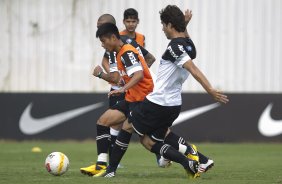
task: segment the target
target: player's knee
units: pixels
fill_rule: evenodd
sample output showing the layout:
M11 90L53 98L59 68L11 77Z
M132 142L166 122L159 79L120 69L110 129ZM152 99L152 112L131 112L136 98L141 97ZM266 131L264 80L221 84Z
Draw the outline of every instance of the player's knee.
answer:
M134 130L131 123L128 123L128 121L125 121L123 124L122 129L130 133L133 133L134 131Z
M98 120L97 123L98 125L107 126L111 126L109 123L108 118L102 115Z
M140 135L140 142L146 149L150 151L151 150L149 145L145 142L144 137L144 136L141 137Z
M140 138L140 140L141 144L147 149L150 151L152 147L155 143L153 140L146 135Z
M133 126L123 126L122 129L130 133L133 133L134 131L135 130L131 127Z

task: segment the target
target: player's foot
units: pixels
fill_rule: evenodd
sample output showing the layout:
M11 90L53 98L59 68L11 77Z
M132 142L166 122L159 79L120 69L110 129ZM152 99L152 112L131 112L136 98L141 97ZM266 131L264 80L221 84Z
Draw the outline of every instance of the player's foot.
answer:
M205 163L200 163L199 165L198 172L201 173L206 172L214 166L214 161L210 159L207 159L209 160Z
M199 162L199 157L197 151L197 147L193 144L189 145L191 146L191 151L192 152L188 153L187 158L188 158L195 161Z
M89 167L80 168L80 172L83 174L85 174L91 176L98 174L100 171L104 169L105 170L107 166L103 165L99 165L93 164L95 165L87 166Z
M108 178L115 177L115 172L114 171L110 171L110 169L108 168L107 168L100 170L99 173L98 173L92 177L104 177Z
M159 167L166 168L171 166L172 162L171 160L167 159L162 156L161 155L158 159L157 157L157 162Z
M195 178L200 177L200 175L198 171L199 162L198 164L198 162L193 160L189 160L189 168L186 169L186 173L187 173L189 179L191 178Z

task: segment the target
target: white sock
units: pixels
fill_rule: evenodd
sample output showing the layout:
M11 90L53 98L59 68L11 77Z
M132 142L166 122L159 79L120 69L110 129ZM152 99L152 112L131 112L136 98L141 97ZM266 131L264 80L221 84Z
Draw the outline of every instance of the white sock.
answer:
M101 153L98 155L97 162L106 162L107 163L108 154L106 153Z
M114 136L117 136L119 132L119 130L116 130L112 128L110 128L110 134Z
M183 154L185 154L186 150L187 150L187 146L182 144L179 144L179 150L178 151Z

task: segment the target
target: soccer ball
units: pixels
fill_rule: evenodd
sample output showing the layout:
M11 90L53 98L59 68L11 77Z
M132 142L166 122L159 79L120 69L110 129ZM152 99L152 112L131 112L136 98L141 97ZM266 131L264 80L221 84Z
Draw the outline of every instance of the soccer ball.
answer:
M47 157L45 161L45 166L48 172L53 175L59 176L63 174L68 170L69 166L69 161L68 157L64 154L60 152L51 152Z

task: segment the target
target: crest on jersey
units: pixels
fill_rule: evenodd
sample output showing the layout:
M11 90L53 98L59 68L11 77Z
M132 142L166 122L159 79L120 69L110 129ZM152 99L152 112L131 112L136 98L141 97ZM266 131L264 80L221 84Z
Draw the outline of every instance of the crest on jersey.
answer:
M129 44L131 44L132 40L133 39L128 38L127 40L126 38L126 42Z
M188 51L192 51L194 49L190 46L186 46L186 48Z

